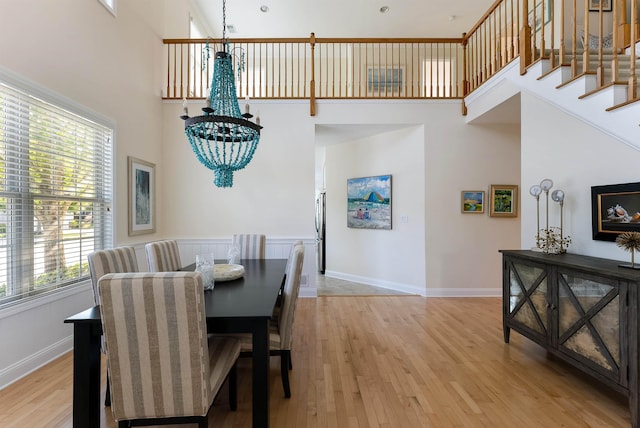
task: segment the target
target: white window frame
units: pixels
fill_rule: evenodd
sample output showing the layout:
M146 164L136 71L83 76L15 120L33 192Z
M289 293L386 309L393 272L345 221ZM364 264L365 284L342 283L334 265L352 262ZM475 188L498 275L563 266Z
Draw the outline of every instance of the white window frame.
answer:
M27 202L34 199L45 200L52 199L41 194L33 194L30 190L20 192L17 200L26 200L26 203L9 205L8 195L16 193L8 189L4 181L0 181L0 197L7 200L5 250L0 255L0 271L6 295L0 296L0 311L13 306L56 293L63 292L67 286L81 283L89 279L89 271L82 266L74 277L54 280L40 289L34 286L37 273L36 265L39 260L34 248L38 245L33 237L35 233L24 232L34 229L33 207ZM99 227L93 227L94 232L84 238L84 243L90 242L93 250L113 247L113 202L114 164L113 160L115 128L114 122L103 116L90 110L79 104L0 67L0 83L13 90L23 94L20 99L27 99L25 106L31 106L31 99L35 103L46 103L55 112L65 112L85 123L90 122L105 130L107 136L104 144L105 156L99 157L105 161L93 165L105 172L99 174L98 184L101 196L88 202L100 204L102 212L96 217L100 223ZM13 126L17 123L29 130L29 116L7 112L4 117L10 119L17 116L16 122L5 120L0 126ZM2 147L13 147L12 142L20 146L21 142L5 134ZM75 255L81 266L86 262L88 250ZM20 255L16 257L14 243L10 241L9 236L15 239ZM24 264L24 257L34 259L32 263ZM12 210L18 209L19 218L13 217ZM80 195L73 197L79 201L88 201ZM12 230L16 223L18 230ZM63 194L60 198L69 199ZM21 264L15 260L23 260Z

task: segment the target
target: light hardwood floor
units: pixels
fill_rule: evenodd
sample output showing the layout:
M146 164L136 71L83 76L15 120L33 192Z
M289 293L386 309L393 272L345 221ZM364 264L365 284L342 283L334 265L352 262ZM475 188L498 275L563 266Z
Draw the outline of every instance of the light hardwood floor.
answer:
M386 427L391 428L402 427L630 427L627 400L554 358L549 358L544 350L512 331L510 345L503 344L500 298L424 298L416 296L372 296L368 297L326 297L299 300L296 321L291 379L292 399L283 398L277 357L271 358L271 427ZM20 381L0 391L0 427L71 427L72 359L69 353ZM251 408L250 361L240 361L238 411L229 411L225 386L209 415L211 427L250 427ZM109 410L103 412L102 427L116 427Z

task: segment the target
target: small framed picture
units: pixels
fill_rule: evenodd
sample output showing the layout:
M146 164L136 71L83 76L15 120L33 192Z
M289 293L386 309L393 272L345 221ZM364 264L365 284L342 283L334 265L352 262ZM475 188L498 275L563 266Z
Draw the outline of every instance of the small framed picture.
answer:
M598 12L600 9L600 5L602 2L602 9L604 12L608 12L612 11L612 0L589 0L589 11L594 12Z
M462 213L484 213L484 206L485 192L478 190L463 190L461 193L461 207Z
M155 164L131 157L128 157L128 177L129 213L128 232L129 236L151 233L155 232Z
M517 217L518 201L518 185L490 185L490 216L495 217Z

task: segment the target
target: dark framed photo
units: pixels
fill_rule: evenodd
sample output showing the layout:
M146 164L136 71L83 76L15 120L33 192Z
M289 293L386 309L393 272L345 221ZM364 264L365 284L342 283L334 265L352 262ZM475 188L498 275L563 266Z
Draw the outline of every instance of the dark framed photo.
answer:
M600 4L602 3L602 9L604 12L608 12L612 11L612 0L589 0L589 11L594 12L599 12L600 8Z
M490 217L517 217L518 211L518 185L490 185Z
M592 231L594 240L610 241L614 241L619 234L625 232L640 232L640 183L627 183L623 184L595 186L591 187L592 211Z
M132 157L128 157L128 181L129 211L128 232L129 236L151 233L155 232L155 164Z
M461 209L462 213L477 213L479 214L484 213L484 206L485 192L478 190L462 190L461 193Z

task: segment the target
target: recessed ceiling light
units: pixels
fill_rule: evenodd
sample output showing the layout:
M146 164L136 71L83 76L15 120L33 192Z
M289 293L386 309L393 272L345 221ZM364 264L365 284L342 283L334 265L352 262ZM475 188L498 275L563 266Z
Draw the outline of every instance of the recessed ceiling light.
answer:
M388 12L389 10L389 6L382 6L382 8L381 6L379 10L381 14L382 12L383 14Z
M261 5L263 6L260 6L260 11L264 13L265 13L269 11L269 7L265 5Z

